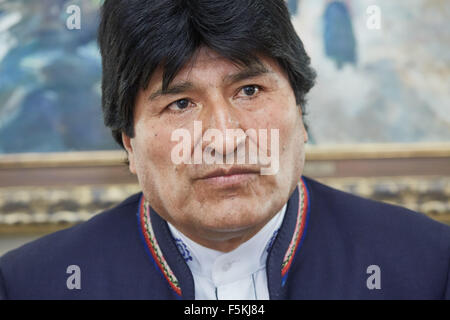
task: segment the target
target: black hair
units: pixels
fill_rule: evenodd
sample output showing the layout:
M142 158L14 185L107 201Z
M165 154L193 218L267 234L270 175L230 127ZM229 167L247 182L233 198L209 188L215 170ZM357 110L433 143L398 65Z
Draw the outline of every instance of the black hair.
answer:
M133 113L136 97L139 90L146 88L154 71L160 66L163 68L163 90L165 90L176 75L194 55L200 47L205 46L239 65L248 65L258 60L257 55L267 56L277 61L281 67L288 75L297 103L305 114L305 95L314 85L315 73L310 64L310 60L291 22L289 13L284 0L105 0L101 10L101 19L98 36L98 41L102 58L102 103L105 125L111 128L114 139L123 147L121 136L122 132L134 138Z

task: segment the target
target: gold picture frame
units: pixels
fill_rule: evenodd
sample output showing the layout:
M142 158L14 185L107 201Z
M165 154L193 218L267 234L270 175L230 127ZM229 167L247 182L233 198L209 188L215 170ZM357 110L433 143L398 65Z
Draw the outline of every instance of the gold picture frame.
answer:
M119 150L114 151L10 154L0 156L0 233L45 233L66 227L86 220L99 212L120 202L130 195L140 190L136 177L129 172L126 163L126 152ZM434 219L450 224L450 143L422 143L418 144L365 144L343 145L306 145L306 162L304 174L336 188L369 198L404 206L416 211L422 212Z

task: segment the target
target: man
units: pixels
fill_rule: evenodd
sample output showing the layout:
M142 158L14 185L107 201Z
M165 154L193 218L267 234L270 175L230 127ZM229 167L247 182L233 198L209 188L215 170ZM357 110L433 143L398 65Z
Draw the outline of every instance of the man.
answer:
M106 0L102 9L99 41L103 62L103 108L106 125L111 127L114 138L127 150L130 170L137 176L143 192L84 223L48 236L6 254L0 261L0 296L8 299L96 299L426 299L449 299L450 228L406 209L363 199L335 190L302 176L304 161L304 146L308 137L303 121L306 94L314 84L314 74L308 57L291 23L283 0L185 0Z

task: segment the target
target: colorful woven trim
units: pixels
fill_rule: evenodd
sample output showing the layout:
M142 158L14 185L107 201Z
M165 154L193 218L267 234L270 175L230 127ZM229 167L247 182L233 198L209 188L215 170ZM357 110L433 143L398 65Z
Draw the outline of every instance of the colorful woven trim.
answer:
M182 294L178 279L176 277L172 271L164 257L156 239L152 226L150 216L150 209L149 204L145 201L144 196L141 197L139 215L141 228L144 238L146 244L154 260L172 289L180 296Z
M285 282L287 274L294 258L296 252L303 237L306 223L307 221L307 213L309 205L309 200L308 193L305 182L304 183L303 178L298 185L299 195L299 201L297 218L295 230L289 246L283 260L281 274L283 279L283 283Z

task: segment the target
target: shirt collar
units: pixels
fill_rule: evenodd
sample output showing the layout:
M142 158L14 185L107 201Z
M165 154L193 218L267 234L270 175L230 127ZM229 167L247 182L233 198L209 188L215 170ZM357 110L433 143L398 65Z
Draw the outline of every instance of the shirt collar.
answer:
M169 227L178 249L194 275L209 278L215 285L220 285L233 282L250 275L265 267L269 249L282 223L286 210L286 203L281 210L256 234L250 239L242 244L237 248L227 253L222 252L207 248L195 242L176 229L174 226L168 223Z

